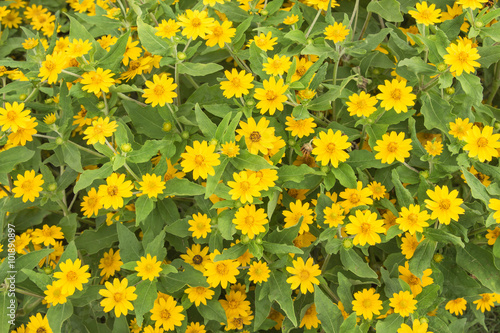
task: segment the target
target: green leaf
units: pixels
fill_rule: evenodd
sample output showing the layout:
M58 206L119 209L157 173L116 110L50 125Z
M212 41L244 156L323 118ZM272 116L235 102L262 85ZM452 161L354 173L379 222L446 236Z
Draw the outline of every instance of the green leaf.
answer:
M164 193L171 196L192 196L201 195L205 193L205 188L202 186L192 182L186 179L173 178L166 182L166 187Z
M46 316L50 327L54 333L61 333L62 325L66 320L70 318L73 313L73 307L70 300L67 300L67 302L63 304L59 304L55 306L51 306L48 310Z
M30 150L23 146L17 146L0 152L0 173L8 173L12 171L17 164L25 162L32 158L35 152Z
M340 250L340 257L343 267L348 270L352 272L358 276L364 278L373 278L377 279L378 277L377 275L369 265L358 255L354 249L347 250L342 247Z
M401 207L408 207L411 205L409 204L414 204L414 200L412 195L411 194L402 184L400 180L399 175L395 169L393 169L392 172L392 181L395 187L397 199L398 202Z
M73 39L82 39L83 41L87 40L92 43L93 47L89 53L92 55L99 50L103 51L102 47L96 42L94 38L80 22L74 17L70 15L66 14L70 18L69 40L73 42Z
M336 178L340 183L343 186L347 188L356 188L357 186L357 179L355 174L352 168L349 164L345 163L340 163L342 164L339 164L338 168L333 168L331 169Z
M446 244L451 242L452 244L457 245L463 248L465 247L465 245L461 238L452 234L451 233L441 229L427 228L424 232L426 239L432 240L438 242L444 243Z
M342 302L344 306L346 312L348 312L348 313L352 311L352 304L353 296L351 288L352 290L352 285L348 278L343 275L343 274L339 272L338 274L338 278L339 286L337 289L337 294Z
M409 263L409 268L412 273L416 276L420 278L423 276L423 272L430 267L431 261L435 252L437 243L435 241L428 239L424 239L417 247L412 258Z
M290 319L294 326L297 326L297 321L291 296L292 290L291 292L290 285L286 282L287 278L283 272L272 270L268 282L270 284L269 301L277 301L285 313L288 318Z
M133 150L133 151L127 154L127 161L134 163L144 163L149 161L154 156L163 148L173 143L165 140L147 140L141 148L137 150Z
M154 108L150 106L144 107L140 107L135 103L131 101L126 100L122 100L122 103L126 111L130 117L134 126L135 130L139 133L144 134L148 137L152 138L161 139L166 135L162 128L164 120Z
M495 266L493 254L489 251L469 242L464 248L458 248L456 260L457 264L474 276L487 288L496 293L500 293L500 279L497 278L500 276L500 270Z
M103 164L100 168L93 170L86 170L81 174L79 179L74 186L73 191L76 194L81 190L91 185L95 180L100 179L106 178L112 174L113 168L111 162Z
M206 281L206 279L201 272L196 270L190 265L184 265L184 271L175 273L168 274L167 276L161 279L162 286L164 287L169 294L173 293L179 290L185 286L185 285L209 287L209 285Z
M4 260L0 266L0 281L4 281L5 278L8 277L9 271L13 271L15 270L19 271L24 268L28 270L32 270L43 258L54 251L54 249L41 249L41 250L30 252L21 256L16 258L15 264L11 262L7 259Z
M77 227L77 220L78 214L74 213L68 215L63 217L60 221L58 225L61 229L64 235L64 238L69 242L73 241L74 239Z
M326 296L318 285L313 288L315 289L314 296L314 303L316 306L318 319L321 321L321 326L324 331L330 333L339 332L340 326L343 321L342 313L338 307Z
M432 311L435 308L430 308L431 306L435 306L435 302L438 296L438 292L440 288L440 286L436 284L433 284L423 289L421 293L416 296L416 298L418 306L418 310L420 313L424 313L428 310Z
M200 129L205 136L205 137L209 138L213 138L216 136L215 134L217 130L217 126L213 123L201 109L198 103L196 103L195 108L195 112L196 120Z
M137 284L135 294L137 295L137 299L133 303L134 307L135 315L137 319L137 325L142 326L144 314L148 313L153 307L155 301L157 297L157 292L156 281L144 280Z
M306 43L307 38L305 36L304 32L301 30L292 30L290 31L284 35L284 37L296 43L305 45Z
M354 169L358 168L363 169L374 168L378 169L383 168L388 166L382 163L381 161L375 158L375 153L365 150L353 150L349 155L349 159L345 162L343 164L347 163L349 165Z
M264 169L276 169L276 167L272 165L266 160L262 156L252 154L246 150L240 151L240 154L235 157L231 158L230 161L233 166L239 170L242 170L246 169L254 171L258 171Z
M21 271L22 273L27 275L30 280L39 288L42 290L46 290L48 285L52 285L52 278L48 275L44 273L39 273L34 271L34 270L23 268Z
M312 168L305 164L299 166L291 165L284 165L278 169L278 175L279 179L282 183L289 182L294 182L299 183L304 180L304 176L311 174L316 175L324 175L324 173L318 170Z
M376 325L376 331L381 332L397 332L404 320L399 314L394 313L390 315L382 321L378 321Z
M481 104L483 97L483 86L481 83L480 77L472 73L465 73L465 72L460 75L456 77L460 83L462 88L467 96L467 99L471 101L474 104Z
M187 221L191 219L191 217L185 217L187 218L180 219L169 225L164 228L166 232L179 237L183 238L188 236L191 235L191 231L187 230L191 227L190 226Z
M346 333L361 333L362 331L358 325L357 327L357 316L355 312L350 314L348 318L344 320L340 328L339 332Z
M16 303L17 303L15 295L9 296L10 292L5 288L0 294L0 314L1 318L7 318L9 319L4 319L0 321L0 332L9 332L10 322L14 323L16 318L15 314L17 307ZM11 309L8 308L12 306L13 312L11 314Z
M421 74L427 75L431 75L436 73L436 67L428 64L424 62L422 58L418 57L411 57L413 58L408 58L404 59L399 62L398 63L398 67L403 66L407 67L410 71L416 75Z
M224 309L220 303L218 301L214 300L208 300L206 305L202 304L196 307L202 317L206 320L213 320L217 322L218 323L226 322L227 320L226 315Z
M229 162L228 158L223 155L221 156L222 160L220 165L214 167L215 172L214 176L208 177L206 185L205 199L208 199L214 192L219 182L226 167Z
M234 260L241 256L242 255L247 251L247 246L241 243L238 243L223 251L222 254L216 255L214 259L214 262L218 261L227 260Z
M191 76L205 76L210 74L215 73L223 69L224 68L220 65L213 63L204 64L200 63L191 63L187 62L185 63L181 63L177 65L178 70L180 74L187 74Z
M232 221L234 218L236 211L234 210L223 210L218 216L217 220L217 224L218 228L221 233L222 237L227 240L231 240L233 239L232 235L236 232L235 226L233 225Z
M137 20L137 29L139 38L142 46L148 51L153 54L164 56L170 56L172 51L170 45L160 37L155 35L157 31L155 28L143 22L143 20L139 17Z
M163 229L151 242L147 243L143 242L143 247L145 248L145 252L143 253L149 253L152 257L157 256L157 257L159 261L163 261L164 258L166 254L165 241L166 232ZM170 265L166 265L171 267L168 269L173 268L174 272L178 271Z
M448 125L454 118L451 113L452 106L445 100L439 96L432 94L426 93L421 96L422 104L420 111L424 116L424 124L427 129L431 130L437 128L446 133L448 132Z
M477 61L481 64L481 68L485 69L487 68L494 63L498 62L500 59L500 45L493 45L489 46L477 47L480 57Z
M106 53L104 57L99 60L99 67L106 69L110 69L114 73L119 72L119 67L121 62L123 58L123 54L125 53L129 35L130 35L130 31L128 31L123 35L121 36L113 46L111 46L110 51Z
M479 179L478 179L464 167L461 167L461 170L467 182L467 185L470 187L472 196L477 199L481 200L485 205L489 205L490 197L487 191L485 186L483 185Z
M147 196L149 195L142 195L137 199L135 203L136 219L136 224L134 225L139 226L140 222L144 221L154 208L155 204L152 199Z
M131 230L121 223L117 223L117 231L119 243L120 252L120 256L123 262L126 263L132 261L136 261L140 260L142 250L142 246L140 240L139 242L135 235Z
M237 26L236 25L236 30L235 35L232 39L231 43L234 45L238 43L240 41L251 24L254 17L252 16L254 15L251 15L245 19L244 20L242 23Z
M496 242L495 240L495 243L493 247L493 253L495 257L500 258L500 242Z
M373 12L379 15L386 20L392 22L403 22L403 17L400 10L400 3L395 0L382 0L380 1L371 1L366 8L367 12Z
M299 248L295 246L284 244L278 244L266 242L264 241L262 245L265 251L270 253L279 254L289 254L287 253L303 254L304 252Z
M104 223L96 230L86 230L79 236L75 238L75 243L79 250L85 251L89 254L94 254L103 249L109 249L114 242L118 241L118 237L116 229L116 224L108 226Z
M64 158L64 160L68 165L70 168L78 172L82 172L84 171L81 164L81 157L80 150L74 145L67 142L62 145L62 150Z

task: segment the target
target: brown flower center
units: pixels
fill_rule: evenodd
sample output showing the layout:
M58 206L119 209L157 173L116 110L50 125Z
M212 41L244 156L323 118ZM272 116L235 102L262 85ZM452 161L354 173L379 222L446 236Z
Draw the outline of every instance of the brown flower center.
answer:
M299 278L303 281L309 279L310 275L309 271L308 271L304 269L305 270L302 270L299 274Z
M326 149L325 147L326 152L331 154L332 153L336 150L336 145L333 143L329 143L326 147Z
M387 151L391 153L393 153L397 150L398 146L396 142L390 142L387 146Z
M200 27L201 25L201 20L198 18L193 18L191 21L192 28L193 27Z
M120 303L123 299L124 298L122 293L118 292L116 293L115 293L113 297L115 301L115 302Z
M278 95L273 91L272 90L268 90L266 93L266 100L270 102L271 102L277 99Z
M253 142L259 142L261 138L261 134L257 131L253 131L250 135L250 140Z
M250 227L251 226L255 225L254 224L254 220L255 221L254 217L250 216L246 216L248 217L245 217L245 224Z
M39 327L36 332L37 333L45 333L47 332L45 328L43 327Z
M407 218L408 222L412 225L415 225L418 221L418 215L414 213L410 213L412 214L409 214Z
M362 223L361 226L361 233L365 233L365 234L370 232L371 230L371 224L367 223Z
M165 309L160 312L160 317L164 320L168 320L171 316L170 312L167 310Z
M360 201L360 197L357 193L353 193L352 195L351 193L349 200L352 204L356 204Z
M439 202L439 208L443 210L448 210L450 208L451 204L450 200L448 199L444 199Z
M467 62L469 58L469 56L467 52L461 51L463 52L458 53L457 58L460 63L462 63L462 64Z
M44 67L49 71L53 71L56 67L56 64L54 62L50 61L45 61Z
M202 263L203 261L203 257L200 255L196 255L194 256L193 256L192 260L194 264L198 265Z
M223 275L224 276L228 274L229 273L229 269L225 263L221 262L216 265L216 270L219 275Z
M118 194L118 190L119 191L117 186L115 185L110 185L112 186L108 186L107 192L109 196L116 196Z
M401 98L401 90L399 89L394 89L391 93L391 95L390 93L392 99L396 100L400 100Z
M250 187L250 183L246 181L244 181L240 183L240 189L243 191L248 191L248 190Z

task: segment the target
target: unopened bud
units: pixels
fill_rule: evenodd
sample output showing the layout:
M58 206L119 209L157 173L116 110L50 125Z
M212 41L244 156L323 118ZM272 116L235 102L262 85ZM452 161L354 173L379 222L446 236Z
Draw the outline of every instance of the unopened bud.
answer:
M120 148L121 148L121 151L127 153L132 151L132 147L130 143L125 143L123 144L122 144Z
M342 243L342 245L344 248L344 249L348 250L352 248L353 246L353 240L350 238L345 238Z

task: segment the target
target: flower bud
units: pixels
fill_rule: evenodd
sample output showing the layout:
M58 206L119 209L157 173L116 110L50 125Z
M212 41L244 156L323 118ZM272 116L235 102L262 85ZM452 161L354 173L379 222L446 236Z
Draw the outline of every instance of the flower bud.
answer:
M322 172L326 174L327 173L330 171L330 167L328 166L321 166L321 170L320 168L321 172Z
M53 270L51 267L47 266L46 265L43 270L45 274L49 275L50 274L54 271Z
M57 185L56 183L52 183L47 186L47 190L52 192L57 190Z
M483 27L484 25L484 23L480 21L476 21L474 25L475 27L479 29Z
M437 263L441 262L444 258L444 256L442 254L438 253L436 253L435 255L434 253L433 260Z
M451 95L455 93L455 88L451 87L449 87L445 89L446 94Z
M184 52L178 52L177 55L177 59L183 61L181 60L185 60L187 56Z
M218 143L218 141L214 138L210 140L208 144L211 145L212 145L216 146Z
M105 105L106 106L104 102L103 101L99 101L101 102L98 102L97 107L100 111L101 110L105 109Z
M445 63L440 63L437 65L437 69L441 72L445 71L448 67Z
M250 240L250 239L247 235L243 235L241 238L241 243L244 244L248 244Z
M353 240L350 238L345 238L344 240L343 238L342 246L347 250L351 249L354 245L353 244Z
M28 97L27 96L26 94L20 94L19 99L23 101L24 100Z
M131 144L129 143L126 143L122 144L120 148L122 152L123 152L127 153L132 151L133 150Z
M189 139L190 135L191 134L187 131L183 131L181 134L181 137L185 140Z
M171 131L172 127L172 123L170 122L164 122L162 128L162 129L164 132L168 132Z
M59 137L57 139L56 137L55 143L58 145L62 145L64 142L63 138Z

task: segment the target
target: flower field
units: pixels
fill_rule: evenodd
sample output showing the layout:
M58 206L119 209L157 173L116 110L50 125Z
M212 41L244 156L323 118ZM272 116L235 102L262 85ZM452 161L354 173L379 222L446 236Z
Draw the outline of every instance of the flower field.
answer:
M500 331L500 104L500 4L485 0L377 0L12 0L0 2L0 231L0 333L120 333L203 332L450 333Z

